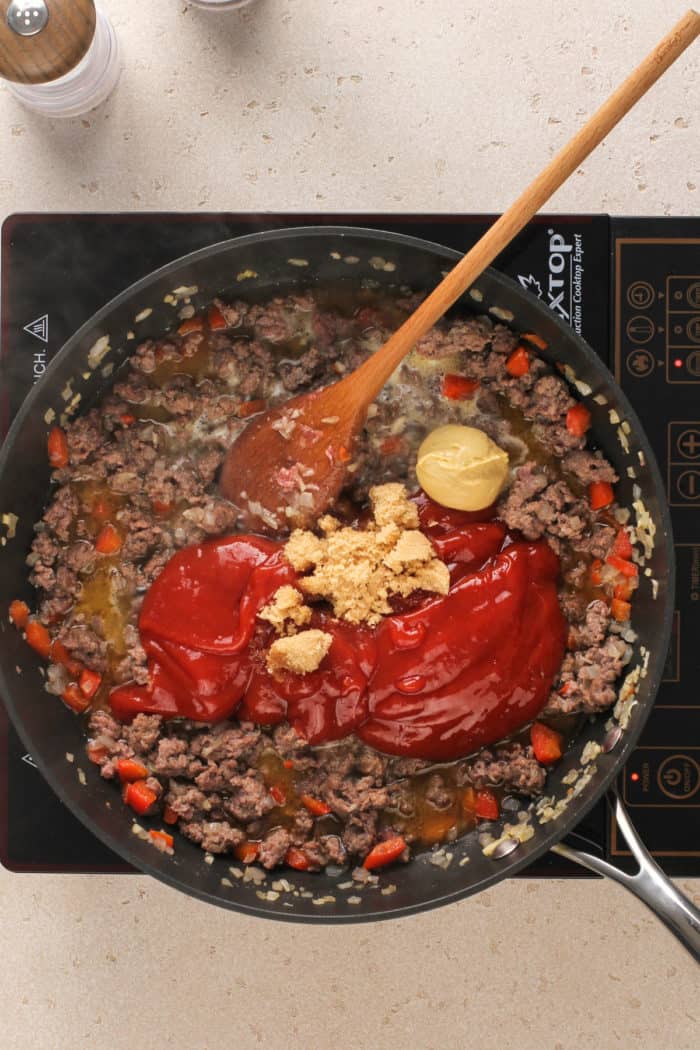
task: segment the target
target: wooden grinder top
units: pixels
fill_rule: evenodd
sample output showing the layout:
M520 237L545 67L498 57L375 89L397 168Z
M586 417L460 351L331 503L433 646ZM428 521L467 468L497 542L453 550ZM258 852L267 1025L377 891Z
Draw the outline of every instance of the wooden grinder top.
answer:
M41 84L64 76L78 64L89 49L95 33L96 15L93 0L0 0L0 77L11 81L28 84Z

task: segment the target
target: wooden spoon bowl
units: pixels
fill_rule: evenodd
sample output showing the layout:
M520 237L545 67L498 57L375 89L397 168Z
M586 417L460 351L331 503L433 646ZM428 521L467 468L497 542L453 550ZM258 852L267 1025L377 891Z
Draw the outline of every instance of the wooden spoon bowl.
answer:
M239 507L246 527L258 531L281 531L291 527L304 527L317 520L344 485L357 436L366 419L366 405L354 395L361 389L344 380L325 389L298 396L252 419L231 447L223 467L220 482L222 493Z

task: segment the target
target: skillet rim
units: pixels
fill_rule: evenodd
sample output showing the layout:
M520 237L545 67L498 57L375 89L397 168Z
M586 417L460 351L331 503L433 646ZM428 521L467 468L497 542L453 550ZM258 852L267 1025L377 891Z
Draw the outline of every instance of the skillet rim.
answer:
M635 746L653 706L663 674L663 660L658 660L655 672L644 680L647 695L635 708L634 724L625 730L607 771L595 775L587 788L576 797L546 832L543 825L535 825L541 841L494 863L493 872L457 890L385 911L359 910L350 914L330 915L274 911L256 904L232 899L184 882L173 869L154 863L161 855L154 852L153 861L139 853L132 838L103 829L68 795L59 776L45 763L24 726L9 683L0 664L0 692L13 724L48 784L75 817L112 851L135 868L199 899L248 915L283 921L327 925L357 923L403 917L461 900L525 869L573 830L613 783ZM173 273L231 250L268 241L286 241L301 237L325 239L351 237L413 248L454 263L463 256L459 251L413 235L361 226L289 226L222 240L180 257L147 274L120 292L86 320L56 353L42 378L34 385L17 412L0 451L0 485L15 442L36 401L51 382L60 364L115 310ZM515 301L521 301L557 328L564 351L571 342L588 367L615 390L616 405L621 407L645 456L660 511L656 543L664 543L668 571L663 592L664 607L659 642L664 653L670 641L675 591L675 554L670 513L661 476L652 447L627 396L595 351L569 326L533 296L529 296L510 278L489 266L484 274ZM576 742L584 742L583 729Z

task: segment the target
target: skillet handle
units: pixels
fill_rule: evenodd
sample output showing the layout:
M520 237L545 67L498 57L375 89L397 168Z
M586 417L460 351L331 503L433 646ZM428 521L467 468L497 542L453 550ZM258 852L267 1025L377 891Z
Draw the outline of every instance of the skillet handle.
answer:
M611 788L608 799L624 838L639 866L637 874L631 875L589 853L576 850L562 843L553 846L552 851L569 860L618 882L645 903L686 948L696 960L700 962L700 912L689 899L680 892L654 861L640 839L616 790Z

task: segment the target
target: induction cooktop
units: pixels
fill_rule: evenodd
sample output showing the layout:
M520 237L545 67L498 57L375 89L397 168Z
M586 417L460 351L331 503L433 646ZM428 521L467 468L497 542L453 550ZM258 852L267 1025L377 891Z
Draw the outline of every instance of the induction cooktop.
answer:
M620 778L619 790L646 845L669 875L700 875L700 841L692 833L700 808L700 417L700 218L613 218L603 215L537 216L494 264L541 300L588 341L614 373L639 414L665 475L676 543L678 589L672 640L659 696L637 747ZM309 224L352 225L400 231L465 251L477 241L496 216L463 215L139 214L18 214L6 220L2 232L0 379L0 426L4 435L21 402L67 338L105 302L150 271L191 251L228 238L261 230ZM0 860L10 871L128 872L132 870L85 829L47 786L0 707ZM566 841L624 866L634 865L605 802L601 802ZM550 853L527 869L527 877L594 876Z

